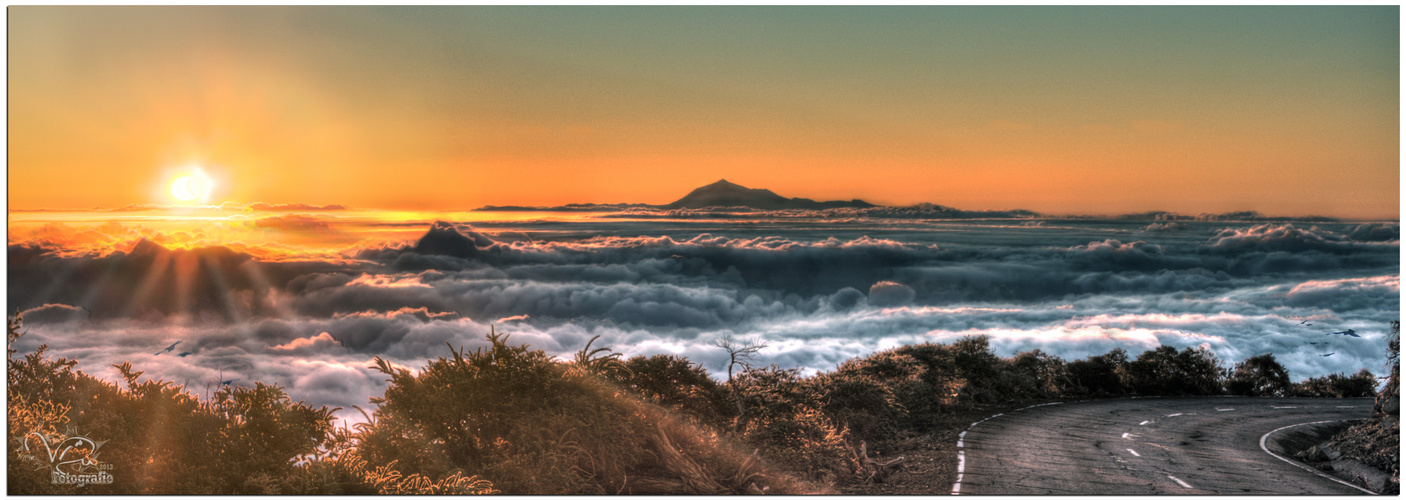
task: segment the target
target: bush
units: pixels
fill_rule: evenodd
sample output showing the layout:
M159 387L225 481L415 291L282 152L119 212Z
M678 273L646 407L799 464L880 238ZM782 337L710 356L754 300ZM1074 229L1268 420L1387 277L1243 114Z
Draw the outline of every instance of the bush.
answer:
M1111 396L1118 396L1126 393L1126 389L1123 379L1127 371L1128 360L1125 352L1119 347L1107 353L1071 362L1066 366L1071 380L1069 392L1086 395L1104 397Z
M332 409L311 407L289 399L281 387L258 384L253 388L223 387L205 402L166 381L139 381L142 371L134 371L130 364L115 365L125 379L126 390L76 370L77 361L45 357L47 346L41 346L33 353L14 360L11 348L8 370L9 443L27 443L37 448L41 439L55 445L77 432L105 441L91 456L112 466L113 483L76 486L50 484L44 457L38 469L24 458L22 446L9 446L9 492L19 494L149 494L280 493L280 481L295 474L298 460L308 458L325 442L331 428ZM8 340L12 343L19 337L20 319L9 322Z
M878 449L888 449L890 442L901 437L905 430L911 427L908 412L900 402L891 383L895 382L901 387L906 380L890 381L862 371L851 361L842 365L834 372L817 376L814 381L821 393L821 409L829 419L855 439L861 440Z
M745 443L760 447L763 455L789 470L805 474L814 479L833 480L853 470L844 460L848 453L840 430L827 418L822 409L824 396L815 382L801 377L797 369L780 369L774 366L766 368L749 368L742 371L734 380L744 411L735 427Z
M1322 377L1311 378L1299 383L1295 383L1290 390L1291 395L1297 397L1326 397L1335 398L1358 397L1372 397L1376 395L1376 378L1370 371L1365 368L1350 377L1343 374L1332 374Z
M381 442L366 448L380 460L396 457L402 444L425 445L413 458L432 473L446 467L481 474L496 487L509 494L652 493L718 494L768 490L780 493L808 491L805 485L766 471L765 466L732 448L722 437L669 416L664 410L637 399L634 395L606 379L625 376L611 356L597 357L588 347L571 363L556 362L542 351L507 344L506 336L489 334L490 346L471 352L451 350L451 357L432 360L417 374L376 359L377 367L392 378L384 397L372 400L379 405L365 433ZM421 472L409 466L403 471Z
M1187 348L1180 352L1173 347L1164 345L1143 353L1127 365L1128 383L1134 391L1142 395L1213 395L1222 393L1222 370L1220 363L1208 349L1202 348L1193 349Z
M648 357L636 356L624 362L625 372L619 378L620 384L646 400L669 410L694 416L702 423L720 429L726 427L732 418L737 416L728 391L710 377L702 367L681 357L660 354Z
M883 385L894 398L894 408L880 407L878 419L897 417L903 419L903 427L919 431L931 428L936 417L956 402L959 391L966 382L955 377L945 346L933 344L921 344L901 347L845 361L835 371L842 377L863 377ZM844 406L842 402L834 408L838 411Z
M1287 370L1275 360L1273 354L1268 353L1249 358L1235 365L1228 375L1226 382L1227 392L1233 395L1252 396L1267 396L1282 397L1288 394L1291 384Z
M1071 384L1067 365L1062 359L1045 353L1038 349L1019 353L1010 360L1010 368L1021 377L1020 387L1026 391L1025 397L1036 398L1059 398Z

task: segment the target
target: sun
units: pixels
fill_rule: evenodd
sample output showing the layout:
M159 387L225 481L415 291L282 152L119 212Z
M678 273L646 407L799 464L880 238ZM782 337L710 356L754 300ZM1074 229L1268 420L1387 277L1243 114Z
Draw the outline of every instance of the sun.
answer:
M180 201L186 202L198 200L204 201L210 193L213 184L209 178L198 170L188 175L180 176L170 185L170 191L173 197Z

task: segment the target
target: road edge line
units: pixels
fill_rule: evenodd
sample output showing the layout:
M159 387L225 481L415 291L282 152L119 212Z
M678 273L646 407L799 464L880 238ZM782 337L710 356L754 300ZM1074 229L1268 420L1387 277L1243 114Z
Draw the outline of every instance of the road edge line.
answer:
M1329 420L1327 421L1320 421L1303 423L1286 426L1270 431L1263 435L1260 440L1260 447L1268 454L1285 462L1310 472L1316 475L1356 489L1364 492L1370 495L1380 495L1372 491L1323 473L1315 469L1282 456L1273 452L1268 449L1266 444L1269 436L1279 431L1293 427L1325 423L1344 421L1345 420Z
M964 450L959 449L957 453L958 461L955 480L951 492L952 495L959 495L962 481L964 477L965 467L965 457ZM1063 404L1063 402L1050 402L1046 403L1032 405L1014 410L1012 411L1020 411L1031 408ZM1005 413L999 413L968 425L968 430L985 421L1005 415ZM963 431L959 436L957 443L957 448L963 448L963 441L967 431Z

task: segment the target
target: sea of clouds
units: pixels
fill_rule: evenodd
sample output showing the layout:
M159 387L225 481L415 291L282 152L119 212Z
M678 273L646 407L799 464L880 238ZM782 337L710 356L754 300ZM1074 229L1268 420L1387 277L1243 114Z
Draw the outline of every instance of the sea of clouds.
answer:
M298 400L349 408L383 392L386 377L368 367L375 356L412 369L459 346L481 347L491 326L512 340L567 358L591 340L629 356L665 353L686 356L718 375L725 371L726 353L714 344L720 339L766 341L757 362L824 372L846 359L905 344L950 341L969 335L987 335L1000 356L1037 348L1070 361L1121 347L1133 354L1161 345L1209 347L1227 366L1258 353L1273 352L1296 379L1367 368L1381 374L1390 322L1400 317L1399 223L1072 219L939 221L872 218L820 219L600 219L587 221L435 223L418 240L358 246L335 260L265 262L239 251L215 247L173 251L148 242L111 255L74 255L31 243L9 245L9 309L23 311L27 333L16 346L23 353L45 342L56 355L77 358L83 371L116 381L112 364L130 360L139 371L202 391L214 380L279 383ZM336 230L307 216L310 231ZM1352 328L1361 338L1329 334ZM155 353L179 340L172 352Z

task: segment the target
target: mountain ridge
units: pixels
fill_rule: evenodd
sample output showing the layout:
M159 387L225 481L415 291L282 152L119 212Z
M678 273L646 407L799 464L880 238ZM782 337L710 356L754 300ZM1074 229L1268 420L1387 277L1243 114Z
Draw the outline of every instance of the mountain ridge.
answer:
M716 182L695 189L683 197L662 207L668 209L740 206L768 210L791 209L863 208L875 207L876 205L857 199L846 201L833 201L819 202L805 198L789 198L781 196L768 189L748 188L722 179Z
M806 198L787 198L765 188L749 188L722 179L716 182L694 189L683 197L669 204L661 205L617 203L612 204L576 203L553 207L505 206L483 206L474 211L542 211L595 212L618 211L634 208L653 209L691 209L717 207L743 207L765 210L853 208L872 208L880 206L859 199L819 202Z

